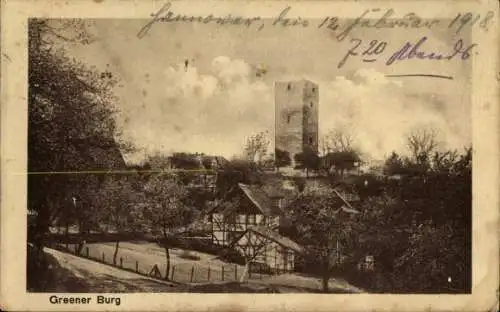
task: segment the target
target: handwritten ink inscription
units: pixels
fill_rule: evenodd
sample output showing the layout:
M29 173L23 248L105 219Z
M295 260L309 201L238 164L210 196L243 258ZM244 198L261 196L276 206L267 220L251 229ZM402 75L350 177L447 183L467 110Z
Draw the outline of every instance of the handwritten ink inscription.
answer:
M473 48L478 45L476 44L465 45L462 39L458 39L450 51L439 52L431 51L431 52L423 50L423 44L429 39L426 37L422 37L418 42L414 44L407 42L403 47L392 54L387 61L385 65L390 65L397 61L410 60L410 59L433 60L451 60L460 57L461 60L466 60L470 58Z
M384 29L433 29L439 26L455 29L457 34L467 27L478 27L486 32L493 21L495 14L491 11L483 14L468 12L458 14L445 26L445 19L425 19L412 12L397 16L395 9L388 9L384 10L377 8L363 11L356 19L341 19L335 16L327 16L323 18L309 20L299 16L291 16L292 6L287 6L273 17L268 19L260 16L241 16L229 14L222 16L217 16L213 14L205 15L192 15L175 13L172 9L172 3L166 3L156 12L151 14L151 19L142 28L137 35L140 38L144 37L155 24L176 22L208 24L212 23L229 26L241 26L250 29L261 30L268 25L272 27L309 27L316 23L316 29L326 29L332 31L338 41L344 41L354 30L362 28Z
M354 56L361 56L364 63L365 62L373 62L377 61L376 56L380 55L385 49L388 43L384 41L373 40L368 43L367 47L363 47L359 48L363 41L360 39L352 39L351 43L355 44L348 50L347 54L342 58L337 67L340 68L344 65L349 57Z
M449 23L448 28L452 28L456 27L456 32L458 35L463 28L467 26L472 27L478 23L480 28L488 32L488 28L495 14L491 11L488 11L484 16L480 14L468 12L464 14L461 13L457 14L455 18Z
M389 66L396 62L415 59L424 60L433 60L438 61L442 60L449 61L458 58L463 61L468 60L477 44L473 43L468 45L464 43L463 39L457 40L453 46L448 51L430 51L425 48L424 43L428 41L428 37L422 37L415 43L407 42L401 47L396 49L385 62L385 65ZM373 40L366 44L360 39L351 39L351 46L338 64L336 68L342 68L350 57L361 57L362 62L376 62L381 54L386 50L388 43L384 41Z
M331 31L338 42L342 42L348 37L353 36L355 29L412 29L431 30L437 27L453 29L456 34L463 32L465 28L476 27L488 32L489 27L494 21L495 14L490 10L484 14L469 12L459 13L449 21L445 19L425 19L412 12L397 16L395 9L382 10L378 8L366 10L354 19L341 19L335 16L327 16L323 18L309 20L299 16L291 16L292 7L288 6L271 18L264 18L260 16L242 16L232 15L218 16L211 14L203 16L174 13L171 3L167 3L156 12L151 14L151 19L142 28L137 35L140 38L144 37L155 24L176 22L208 24L213 23L221 25L242 27L259 31L266 27L293 27L306 28L314 25L316 29L325 29ZM343 67L349 59L356 59L368 63L383 59L384 64L389 66L402 61L413 60L450 61L456 59L464 61L468 60L473 53L477 53L477 43L467 43L462 39L458 39L449 49L440 51L433 51L425 44L430 40L426 35L415 41L407 41L404 45L395 47L391 45L389 41L372 40L368 41L355 38L350 40L349 48L337 65L337 69Z
M176 22L187 22L191 23L195 22L204 24L215 23L221 25L239 25L247 28L254 25L262 19L258 16L252 17L248 17L236 16L229 14L225 16L217 16L210 14L205 16L197 15L187 15L174 13L171 9L171 3L167 3L155 13L151 14L152 19L145 25L141 29L137 35L140 38L144 37L156 23L161 22L165 23ZM260 28L262 28L264 24L260 24Z

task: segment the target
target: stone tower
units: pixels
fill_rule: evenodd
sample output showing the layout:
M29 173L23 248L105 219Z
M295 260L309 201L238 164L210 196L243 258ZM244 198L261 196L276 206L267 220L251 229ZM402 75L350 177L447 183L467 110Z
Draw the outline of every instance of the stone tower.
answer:
M318 115L319 94L318 85L305 79L296 81L276 82L275 85L275 153L276 161L281 163L280 159L289 157L291 166L295 168L295 155L302 153L307 150L311 151L317 154L318 150L318 134L319 130ZM288 165L277 165L280 167L285 167Z

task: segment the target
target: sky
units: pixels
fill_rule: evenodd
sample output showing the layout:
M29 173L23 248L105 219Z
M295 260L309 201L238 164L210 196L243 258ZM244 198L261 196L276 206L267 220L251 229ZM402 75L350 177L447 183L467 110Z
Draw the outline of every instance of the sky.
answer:
M281 28L266 27L259 31L242 27L177 23L156 24L142 39L135 36L147 20L105 19L94 21L89 30L96 40L88 45L69 45L65 47L69 55L99 69L109 69L121 79L117 89L119 114L117 120L124 139L131 141L137 148L137 153L125 155L129 162L139 162L145 155L153 153L194 152L230 157L241 154L246 137L261 131L269 131L273 151L274 115L273 85L275 81L308 79L320 85L319 118L320 136L332 129L347 131L354 136L356 146L369 158L382 159L392 151L405 152L405 137L413 128L430 127L438 129L443 148L460 148L471 143L471 130L469 80L470 63L459 59L448 61L413 60L401 61L387 67L384 60L408 41L417 42L422 36L427 36L426 49L430 51L449 51L458 37L447 30L401 29L379 30L358 28L343 42L336 41L329 30L313 28ZM361 39L365 47L372 40L386 41L388 46L378 61L367 63L356 57L350 57L341 69L337 64L352 46L351 38ZM454 80L418 77L390 78L385 75L418 74L452 75ZM266 68L266 73L258 78L256 74L256 68ZM189 60L189 66L185 67L184 60Z

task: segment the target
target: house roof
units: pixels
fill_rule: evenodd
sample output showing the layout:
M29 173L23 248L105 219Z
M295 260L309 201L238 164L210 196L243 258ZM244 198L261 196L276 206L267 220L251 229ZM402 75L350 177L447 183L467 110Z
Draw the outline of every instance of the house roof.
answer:
M303 253L303 248L298 244L292 240L286 237L279 234L278 232L274 231L268 227L264 226L253 226L248 228L247 232L250 231L262 236L275 242L283 247L285 247L299 253Z
M268 216L277 215L281 214L281 210L275 205L273 203L271 199L267 193L258 186L251 185L247 185L240 183L238 183L239 188L243 191L247 198L251 200L254 205L265 215Z

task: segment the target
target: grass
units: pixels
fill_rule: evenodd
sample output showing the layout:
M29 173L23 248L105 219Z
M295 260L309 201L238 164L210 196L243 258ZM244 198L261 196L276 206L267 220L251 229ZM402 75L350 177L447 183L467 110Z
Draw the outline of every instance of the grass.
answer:
M222 261L213 255L190 250L174 248L170 250L171 264L171 276L176 283L184 284L184 291L195 292L255 292L274 293L321 292L321 278L309 276L301 274L286 274L274 276L253 273L247 283L239 284L240 275L243 271L243 266ZM121 242L118 254L117 265L120 266L120 258L123 269L134 272L137 267L141 274L148 274L154 265L158 265L161 274L161 278L165 278L165 252L163 248L154 243L140 242ZM82 253L86 254L86 246L89 251L89 256L101 262L103 253L106 263L111 263L114 252L115 243L86 244ZM361 290L348 284L345 280L332 278L329 283L330 293L351 293L360 292Z
M243 266L222 261L217 256L190 250L170 248L171 267L170 278L173 276L173 281L183 283L198 283L215 282L238 281L244 268ZM142 242L120 242L116 264L128 270L135 271L136 267L141 274L148 274L156 264L161 272L161 278L165 278L166 263L165 250L161 247L154 243ZM104 258L105 263L112 263L115 245L114 243L93 243L86 244L82 251L82 256L86 256L88 247L88 256L93 259L100 261ZM252 278L263 279L266 275L252 273ZM69 249L74 251L75 245L69 245Z

